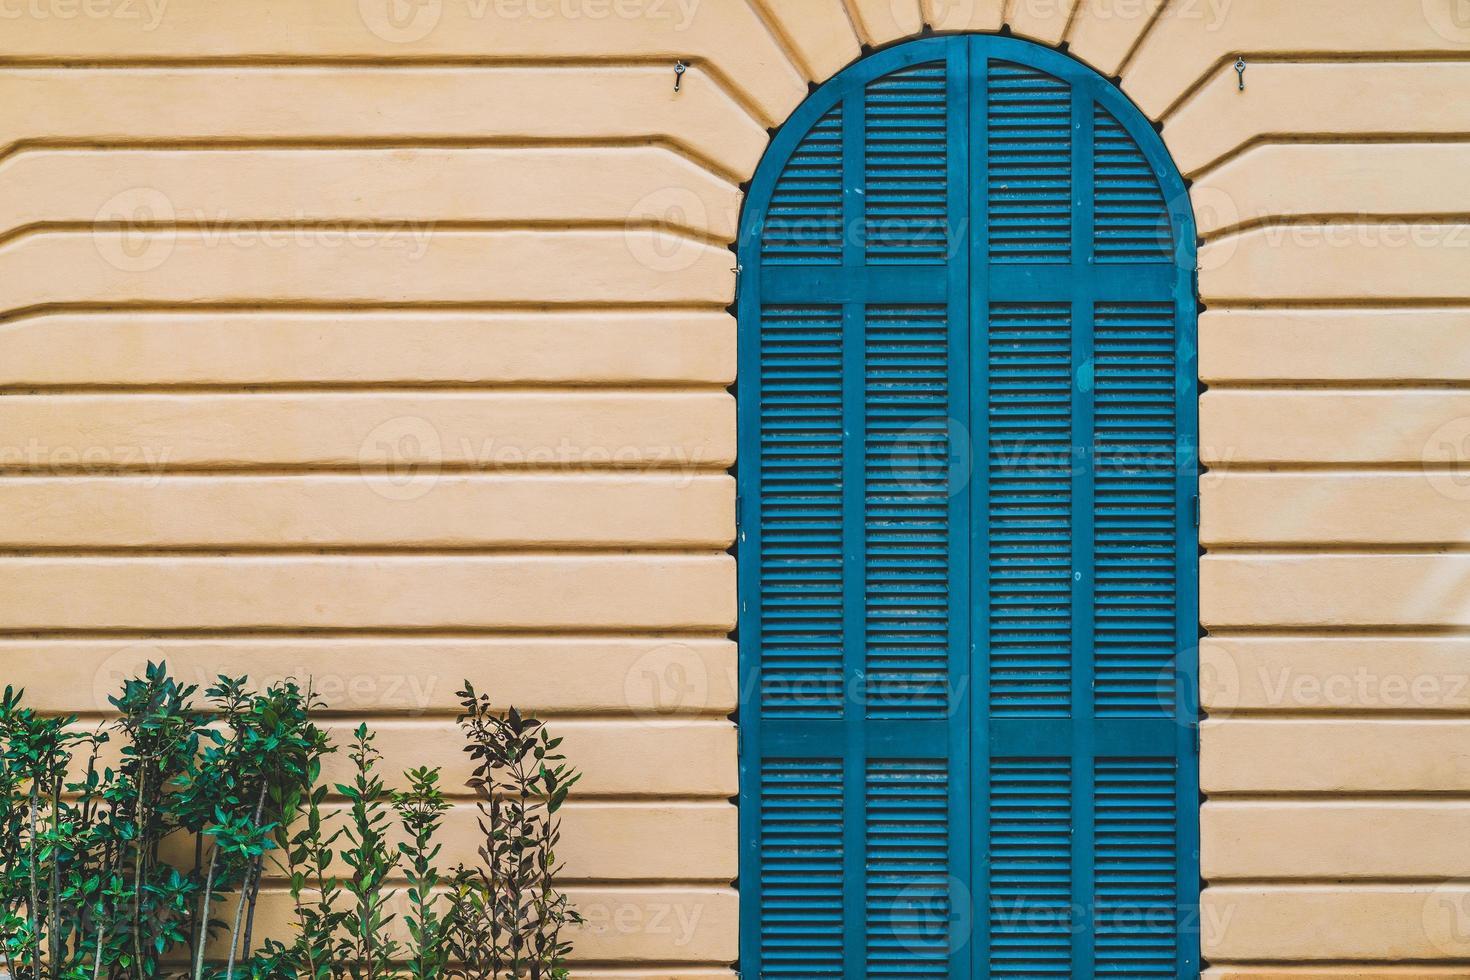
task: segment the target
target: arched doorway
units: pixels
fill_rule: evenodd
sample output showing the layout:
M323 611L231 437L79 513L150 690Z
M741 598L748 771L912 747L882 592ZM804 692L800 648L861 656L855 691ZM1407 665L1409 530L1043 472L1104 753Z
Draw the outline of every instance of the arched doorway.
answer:
M1197 635L1195 232L1185 185L1152 127L1112 83L1062 53L1014 38L963 34L914 40L864 58L815 91L777 135L752 184L741 229L739 310L742 971L753 978L1183 977L1197 975L1198 815L1195 685Z

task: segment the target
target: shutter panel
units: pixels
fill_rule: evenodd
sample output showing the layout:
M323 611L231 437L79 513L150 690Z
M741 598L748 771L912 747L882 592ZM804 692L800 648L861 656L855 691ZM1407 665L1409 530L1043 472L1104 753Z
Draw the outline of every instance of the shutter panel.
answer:
M1071 544L1072 476L1072 366L1070 305L1059 303L996 303L991 306L988 335L989 399L988 510L988 578L990 709L991 717L1066 717L1071 702L1072 618Z
M742 972L770 978L1171 978L1197 973L1197 936L1183 929L1184 910L1197 899L1197 769L1192 749L1197 544L1188 517L1195 478L1193 228L1182 183L1148 123L1104 80L1071 59L1017 39L974 36L921 39L866 58L823 87L783 128L753 184L742 239L740 417Z
M968 52L963 45L930 45L884 72L847 85L814 118L765 192L771 196L742 299L742 316L758 326L742 348L742 399L760 406L745 441L742 535L743 628L760 650L741 720L746 866L753 877L745 891L747 969L766 977L947 977L963 975L969 964L968 931L954 942L950 919L953 885L969 876L968 713L957 709L952 678L968 676L970 652L964 554L968 540L966 499L950 491L954 444L951 421L967 412L967 255L953 256L951 233L967 212L967 144L950 136L966 130Z
M766 760L761 769L760 788L761 921L760 950L763 976L775 978L842 977L843 958L843 849L842 760Z
M771 194L761 252L762 260L773 263L840 265L842 238L842 201L844 182L842 163L843 105L839 103L826 113L803 137Z
M987 77L989 157L988 176L989 210L989 253L992 263L1067 263L1071 253L1072 196L1072 120L1070 87L1058 78L1025 66L993 59Z
M843 693L842 552L842 331L840 306L770 306L762 311L760 334L763 391L760 409L761 590L762 712L773 717L840 717Z
M1095 241L1096 258L1101 262L1167 262L1170 257L1171 230L1165 202L1156 175L1139 146L1110 112L1099 104L1094 111L1095 149L1093 175L1096 206Z

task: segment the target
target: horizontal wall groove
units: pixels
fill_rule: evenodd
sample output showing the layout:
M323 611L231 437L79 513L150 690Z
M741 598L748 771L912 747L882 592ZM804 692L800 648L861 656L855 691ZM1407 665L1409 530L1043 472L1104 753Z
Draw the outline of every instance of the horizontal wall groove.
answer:
M1191 181L1198 183L1219 168L1242 157L1250 150L1263 145L1320 144L1361 144L1458 143L1470 142L1470 133L1439 133L1420 131L1410 131L1387 133L1350 133L1269 131L1255 135L1204 163L1195 166L1186 175Z
M1452 463L1397 461L1314 462L1306 461L1277 462L1267 461L1220 461L1211 461L1206 468L1207 473L1220 477L1235 473L1268 474L1323 473L1327 474L1388 473L1410 474L1431 473L1459 474L1464 468Z
M1349 393L1409 391L1459 391L1470 389L1470 379L1405 379L1396 381L1379 378L1349 379L1234 379L1202 375L1201 380L1207 383L1211 391L1288 391Z
M1204 878L1213 886L1264 887L1288 886L1292 887L1323 886L1349 889L1366 886L1434 886L1465 879L1452 876L1404 876L1371 874L1336 877L1314 875L1271 877L1216 875Z
M185 233L224 239L233 232L246 230L270 233L306 232L350 226L353 233L377 231L393 232L409 226L428 234L428 242L436 232L479 232L489 235L507 232L554 232L560 234L623 232L659 232L669 237L722 248L730 244L724 236L702 233L691 227L674 225L668 221L634 220L621 221L550 219L545 221L525 220L463 220L421 219L405 215L401 218L315 218L303 220L294 218L164 222L66 221L32 222L0 233L0 246L8 246L39 233L89 236L100 231L122 231L131 234L160 233Z
M1347 721L1369 725L1399 721L1430 721L1461 725L1470 720L1470 708L1437 708L1408 709L1395 707L1373 708L1325 706L1321 708L1284 707L1280 708L1252 707L1244 708L1212 706L1206 705L1203 721L1219 725L1240 722L1336 723ZM1465 669L1470 673L1470 665Z
M1309 959L1300 956L1278 959L1231 959L1215 956L1210 958L1208 966L1215 968L1257 968L1270 970L1274 978L1282 968L1292 968L1292 972L1302 972L1316 980L1322 970L1351 968L1362 969L1390 968L1397 969L1403 968L1406 974L1414 980L1420 980L1427 975L1424 971L1463 965L1470 966L1470 960L1450 957L1418 959L1411 961L1424 964L1421 968L1405 967L1406 962L1412 962L1404 957L1374 960ZM1452 978L1463 978L1463 973L1444 974ZM1367 977L1358 977L1357 980L1372 980Z
M616 467L600 470L588 467L564 473L558 466L549 466L545 471L531 470L504 472L466 472L452 475L487 484L529 486L537 483L586 484L590 486L610 482L618 486L648 483L664 486L686 480L703 484L727 482L732 476L728 467L712 468L708 471L689 474L660 470L645 473ZM363 469L352 465L334 472L332 467L325 467L323 472L282 466L274 474L268 466L244 475L221 474L210 468L194 474L185 469L164 471L156 474L116 473L83 474L79 479L154 484L190 481L202 476L215 478L218 484L264 481L294 482L299 478L319 477L322 481L354 484L365 474ZM0 483L51 483L78 479L74 474L51 475L30 473L0 472ZM366 467L366 473L376 475L373 467ZM442 469L452 470L448 463Z
M9 548L0 546L0 559L63 557L132 560L174 558L186 561L194 559L296 557L387 559L410 557L462 557L539 558L564 556L574 558L621 557L707 557L712 550L722 549L727 543L694 541L686 544L657 545L596 543L583 547L572 544L514 544L501 546L465 545L405 546L401 547L289 545L226 546L210 545L166 547L146 546L123 546L101 547L77 546Z
M457 394L488 392L499 394L553 394L574 395L592 393L708 394L728 391L728 384L714 382L647 380L589 380L584 382L554 381L540 382L516 381L417 381L412 379L392 382L372 381L295 382L287 383L162 383L146 384L72 383L48 385L0 384L0 396L135 395L238 395L242 396L280 394L407 394L443 392Z
M743 178L718 161L702 153L692 145L656 135L643 137L601 137L594 139L518 136L469 138L413 137L296 138L292 137L193 139L136 137L126 140L47 137L43 136L22 138L0 146L0 171L14 158L31 151L58 150L81 150L124 153L139 150L185 150L208 151L250 150L300 150L487 149L663 149L732 184L739 184Z
M1380 624L1327 627L1319 626L1296 626L1272 625L1259 627L1237 624L1226 626L1205 625L1207 637L1216 639L1245 638L1256 639L1278 637L1284 639L1304 637L1336 638L1359 637L1403 638L1410 637L1470 637L1470 627L1406 625L1388 623Z
M1463 468L1453 463L1437 463L1391 462L1377 463L1360 461L1348 463L1265 463L1228 465L1214 462L1207 468L1209 473L1202 481L1206 493L1212 492L1211 482L1221 483L1228 480L1232 470L1241 470L1251 477L1264 480L1278 477L1285 479L1307 475L1318 477L1340 477L1384 475L1415 476L1427 473L1458 473Z
M610 57L534 57L526 56L488 57L482 54L451 55L445 54L423 55L406 54L394 57L353 55L314 57L291 55L250 57L204 55L188 57L148 58L98 58L76 59L0 57L0 71L18 69L51 71L153 69L227 70L250 69L266 71L359 68L389 69L398 68L512 68L535 69L568 68L643 68L668 66L667 58L660 55Z
M1341 557L1364 556L1394 556L1417 557L1445 554L1470 553L1470 542L1449 542L1429 541L1420 543L1403 541L1387 542L1379 544L1362 542L1344 543L1329 541L1299 543L1295 542L1233 541L1202 539L1210 555L1228 555L1236 557L1266 557L1281 556L1310 557L1316 555Z
M1221 56L1183 89L1159 115L1159 120L1165 124L1225 69L1233 65L1238 58L1244 58L1248 64L1307 64L1330 65L1363 64L1391 64L1404 62L1462 64L1470 61L1470 56L1440 49L1372 50L1332 52L1314 51L1293 51L1289 49L1266 49L1262 50L1232 50L1229 54ZM1126 67L1119 72L1126 76Z
M414 56L406 54L396 57L350 55L311 58L294 55L251 57L92 58L82 59L0 57L0 71L12 69L37 71L120 70L268 71L273 72L308 71L315 69L413 69L438 68L543 69L642 69L669 66L667 55L632 57L487 57L483 54ZM696 66L763 129L781 123L762 112L754 98L727 73L707 60L690 58L685 61Z
M240 312L391 312L410 311L517 312L554 312L559 313L609 311L630 312L643 310L664 313L674 311L707 312L725 312L729 304L667 304L654 301L617 303L555 302L340 302L303 302L288 299L278 300L261 299L249 302L205 303L134 303L124 302L102 303L47 303L0 311L0 325L27 318L57 313Z
M0 641L20 639L38 640L119 639L140 640L153 639L223 639L251 636L263 638L401 638L473 639L558 637L572 639L619 639L656 636L671 639L694 638L729 639L730 631L696 626L687 628L663 627L651 634L646 628L572 627L559 628L533 627L487 627L478 629L459 626L386 628L378 627L349 627L253 626L248 629L225 627L211 629L189 628L148 628L102 629L80 627L72 629L22 629L0 628Z
M1291 977L1301 977L1305 980L1329 980L1334 977L1343 980L1368 980L1402 978L1406 980L1429 980L1436 977L1445 980L1463 980L1465 975L1455 967L1441 962L1429 962L1414 966L1406 966L1403 961L1371 962L1360 960L1266 961L1224 960L1217 957L1211 960L1202 976L1208 980L1215 977L1224 980L1250 980L1251 976L1260 976L1265 980L1280 980ZM1250 969L1250 974L1237 972Z
M1434 311L1470 309L1470 305L1462 297L1398 297L1378 299L1373 297L1345 297L1333 299L1309 298L1264 300L1248 297L1207 296L1202 298L1212 312L1251 311L1289 311L1306 310L1329 311Z
M147 465L95 467L76 466L14 467L0 473L0 479L35 479L71 476L80 477L198 476L244 477L326 475L393 476L393 470L376 465L322 464L311 463L296 465L254 465L238 464L167 466L163 469L151 468ZM692 478L729 474L729 466L722 463L684 462L601 462L593 464L525 463L467 464L447 462L434 464L434 472L439 476L489 475L524 476L546 475L587 476L685 474Z
M1470 791L1434 793L1419 791L1386 790L1378 791L1311 791L1307 790L1259 791L1210 790L1206 806L1211 802L1278 804L1291 804L1327 806L1335 804L1367 804L1376 805L1388 803L1421 804L1470 803Z
M1206 243L1213 244L1239 237L1253 231L1272 229L1321 228L1352 226L1370 227L1395 223L1412 224L1416 226L1458 225L1470 222L1470 212L1437 211L1431 212L1319 213L1268 216L1214 230L1202 237Z
M565 638L622 640L629 639L680 639L699 638L729 641L729 629L701 629L611 630L590 626L581 630L551 629L464 629L460 627L442 627L416 630L363 628L323 627L319 629L292 629L283 626L266 632L254 629L208 629L50 630L24 629L0 630L0 646L6 641L100 639L137 638L170 639L237 639L241 641L278 641L282 639L380 639L387 642L409 639L524 639L528 641L554 641Z

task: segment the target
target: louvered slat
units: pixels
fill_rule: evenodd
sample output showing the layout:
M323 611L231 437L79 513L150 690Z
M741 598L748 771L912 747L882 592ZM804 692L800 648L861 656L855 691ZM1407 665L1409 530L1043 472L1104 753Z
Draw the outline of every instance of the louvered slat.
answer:
M1100 715L1168 717L1174 715L1174 680L1177 618L1176 551L1176 424L1174 308L1170 303L1098 304L1095 315L1095 399L1094 444L1096 464L1094 510L1095 558L1095 704Z
M867 260L874 263L931 263L944 261L948 247L947 178L948 145L945 65L941 62L930 62L892 73L867 84L865 95L865 239Z
M1098 977L1132 980L1174 977L1178 937L1176 900L1178 847L1175 795L1176 763L1170 758L1100 758L1095 765L1095 962Z
M762 976L798 980L843 976L843 805L841 760L767 760L761 770L760 798L761 906Z
M938 980L949 977L950 926L949 863L950 844L948 771L944 760L906 760L898 761L868 761L866 772L865 837L866 943L866 977L934 978Z
M989 339L989 609L990 700L993 715L1067 716L1070 703L1071 619L1071 340L1070 307L1064 304L997 304L991 309Z
M989 135L989 255L994 263L1065 263L1071 258L1072 156L1071 87L1063 81L1037 69L1002 61L991 61L989 73L988 115Z
M767 307L761 321L762 398L760 407L761 587L762 711L773 716L840 717L844 692L842 666L842 341L840 309L833 307Z
M866 697L868 717L944 717L948 700L949 614L949 464L947 312L943 307L875 306L867 309L865 360L865 561Z
M989 956L990 977L1019 979L1070 976L1072 940L1071 765L1067 759L998 758L991 761L988 836L990 863L989 925L991 941Z
M772 193L762 239L762 260L774 264L810 264L833 265L840 263L842 244L842 199L844 180L842 161L842 106L840 102L816 123L802 140Z
M1095 163L1093 172L1095 200L1095 250L1099 262L1158 262L1168 259L1171 247L1170 221L1157 177L1137 143L1113 115L1101 106L1096 106L1094 114Z

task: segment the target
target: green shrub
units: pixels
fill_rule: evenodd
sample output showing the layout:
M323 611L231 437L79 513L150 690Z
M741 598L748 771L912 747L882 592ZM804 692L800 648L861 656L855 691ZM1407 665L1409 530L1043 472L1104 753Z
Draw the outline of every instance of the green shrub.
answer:
M512 708L500 714L465 682L460 720L475 771L467 786L478 797L481 862L440 870L438 833L448 810L437 766L410 769L396 792L383 780L372 730L359 725L347 750L354 779L331 788L321 782L323 758L338 749L312 719L326 705L291 680L252 690L246 678L222 677L202 694L171 679L164 665L150 665L112 700L118 716L92 731L79 730L76 717L46 717L23 705L23 693L7 688L0 700L0 965L15 980L130 980L134 978L290 978L367 980L408 973L412 978L563 978L570 947L563 929L579 920L554 882L560 809L578 776L557 751L560 741ZM255 920L262 884L273 873L286 883L294 906L293 934L255 942ZM407 943L395 939L392 882L402 877ZM208 942L224 943L224 963L205 958ZM111 744L118 762L104 766L101 752ZM331 806L333 788L347 806Z

